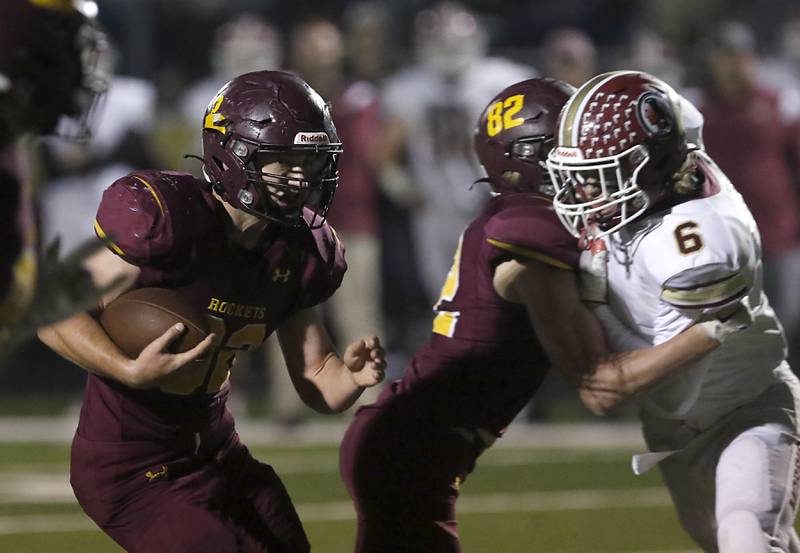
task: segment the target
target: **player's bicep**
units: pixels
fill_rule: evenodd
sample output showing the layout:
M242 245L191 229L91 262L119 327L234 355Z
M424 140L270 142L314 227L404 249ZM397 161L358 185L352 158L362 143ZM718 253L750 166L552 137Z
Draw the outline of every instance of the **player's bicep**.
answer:
M602 330L598 322L584 306L579 297L576 275L571 271L564 270L541 262L529 261L524 263L514 262L522 267L515 274L513 287L520 302L525 306L537 338L553 366L571 379L589 369L593 360L605 354L606 350Z
M119 296L133 288L141 270L138 266L128 263L124 258L114 254L111 250L102 249L85 260L84 267L91 275L94 283L98 289L104 289L117 282L118 284L108 291L98 302L99 308L103 308Z

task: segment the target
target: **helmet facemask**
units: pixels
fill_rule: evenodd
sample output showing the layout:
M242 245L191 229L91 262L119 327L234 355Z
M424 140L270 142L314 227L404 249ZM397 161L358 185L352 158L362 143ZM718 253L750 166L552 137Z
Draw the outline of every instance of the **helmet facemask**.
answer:
M670 86L649 74L633 71L618 71L598 75L580 87L561 111L557 130L558 146L548 154L547 165L556 188L553 207L567 229L577 237L584 231L599 237L613 233L650 211L658 209L676 201L675 186L676 174L684 163L689 149L682 122L679 98Z
M546 136L540 135L516 139L510 143L506 154L508 158L533 165L541 172L541 182L538 187L538 192L542 194L550 197L554 195L555 191L550 174L547 168L545 161L549 152L552 148L554 144L554 139L553 135Z
M304 220L303 211L307 208L311 213L311 218L308 222L309 228L319 228L325 222L338 182L338 157L342 150L340 144L324 144L290 147L256 143L241 137L233 137L230 142L230 149L240 163L240 169L245 176L246 184L239 189L235 202L235 206L257 217L291 226L301 226Z
M582 229L592 229L592 235L598 238L615 232L643 214L651 204L649 197L638 183L639 175L650 159L646 146L638 145L620 154L590 161L586 160L576 163L558 155L556 150L548 156L547 165L556 193L553 202L555 210L565 227L576 237L580 236Z

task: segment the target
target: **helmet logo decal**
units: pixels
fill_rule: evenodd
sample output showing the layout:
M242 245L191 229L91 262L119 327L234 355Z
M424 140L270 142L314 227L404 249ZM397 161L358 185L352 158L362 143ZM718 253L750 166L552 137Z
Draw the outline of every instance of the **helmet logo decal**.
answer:
M647 92L641 96L637 105L637 114L642 126L650 136L661 136L669 134L673 130L674 121L671 111L667 105L665 100L661 94L654 92Z
M518 126L524 123L524 118L513 118L522 108L524 104L524 95L519 94L509 97L504 100L500 100L490 106L487 110L487 134L491 137L495 136L502 131Z
M295 136L294 140L294 144L327 144L331 142L328 136L325 132L298 132Z
M218 112L224 99L224 96L220 95L214 101L213 109L212 107L206 115L204 121L204 129L212 129L224 134L227 132L226 127L219 124L227 118L222 114Z

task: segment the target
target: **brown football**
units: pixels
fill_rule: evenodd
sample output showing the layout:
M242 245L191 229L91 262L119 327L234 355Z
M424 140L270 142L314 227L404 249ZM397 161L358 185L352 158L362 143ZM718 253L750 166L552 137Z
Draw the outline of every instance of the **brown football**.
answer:
M183 322L187 330L172 343L168 351L175 353L189 350L205 338L209 332L208 324L201 313L190 305L176 291L160 288L141 288L123 294L110 303L100 314L100 323L116 345L126 354L132 358L136 358L144 347L163 334L170 326Z

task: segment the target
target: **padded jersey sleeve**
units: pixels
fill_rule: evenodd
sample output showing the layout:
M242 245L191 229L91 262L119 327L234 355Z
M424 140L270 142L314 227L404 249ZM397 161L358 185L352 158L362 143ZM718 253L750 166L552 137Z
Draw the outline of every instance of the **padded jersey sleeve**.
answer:
M660 286L661 309L657 316L656 343L665 341L703 317L720 313L743 298L753 285L759 260L756 240L746 225L708 209L685 215L665 217L662 227L657 230L657 240L646 245L647 266Z
M162 266L183 257L181 253L193 235L200 231L197 227L198 221L208 221L208 216L197 216L203 205L195 180L191 175L166 172L144 171L132 173L115 181L104 193L98 209L95 224L95 232L101 238L109 238L108 248L130 263L139 266Z
M310 238L307 242L307 252L303 269L301 298L299 303L301 308L309 308L326 301L340 286L347 268L344 246L331 226L326 222L322 227L310 231Z
M526 201L498 212L488 220L484 228L487 242L495 249L495 259L504 256L524 260L536 260L566 270L572 270L578 267L580 253L575 238L563 227L549 203L544 200L527 198Z

